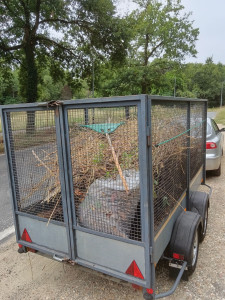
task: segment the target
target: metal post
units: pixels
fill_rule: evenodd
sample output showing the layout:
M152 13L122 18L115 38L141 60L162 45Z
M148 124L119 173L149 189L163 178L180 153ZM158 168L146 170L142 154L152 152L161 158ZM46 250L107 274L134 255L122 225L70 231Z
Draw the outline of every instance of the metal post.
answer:
M95 76L94 71L94 59L92 56L92 96L94 99L94 74Z
M187 187L186 198L186 202L187 210L190 210L190 203L189 199L190 195L190 171L191 157L190 153L191 143L190 137L191 115L191 104L189 101L187 104L187 130L189 130L187 137Z
M94 81L95 79L94 74L95 76L94 71L94 59L92 56L92 98L94 98ZM96 109L92 108L92 122L94 125L95 121L95 110Z
M207 123L207 107L208 103L206 102L204 103L203 114L203 120L206 121L202 123L203 129L202 127L203 133L203 146L202 144L203 150L203 184L205 184L206 176L206 139Z

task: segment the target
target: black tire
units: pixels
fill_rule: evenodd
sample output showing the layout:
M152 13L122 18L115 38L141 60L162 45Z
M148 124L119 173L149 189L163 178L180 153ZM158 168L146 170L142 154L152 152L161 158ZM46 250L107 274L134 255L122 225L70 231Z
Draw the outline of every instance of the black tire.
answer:
M192 245L191 250L190 257L188 259L188 275L192 275L194 272L196 268L198 258L199 246L199 228L196 228L195 233L193 237Z
M220 176L221 174L221 163L218 169L213 171L213 174L216 176Z
M207 230L208 218L208 207L206 207L205 210L205 212L203 220L203 227L199 235L199 240L201 243L204 239L206 235Z

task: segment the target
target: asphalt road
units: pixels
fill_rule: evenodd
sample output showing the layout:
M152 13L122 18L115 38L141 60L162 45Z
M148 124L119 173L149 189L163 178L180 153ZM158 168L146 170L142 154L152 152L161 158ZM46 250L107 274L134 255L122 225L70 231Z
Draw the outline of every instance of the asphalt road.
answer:
M207 116L213 119L216 117L216 112L207 112Z
M12 209L11 202L11 197L9 187L8 175L6 163L5 155L0 155L0 233L4 231L13 225Z

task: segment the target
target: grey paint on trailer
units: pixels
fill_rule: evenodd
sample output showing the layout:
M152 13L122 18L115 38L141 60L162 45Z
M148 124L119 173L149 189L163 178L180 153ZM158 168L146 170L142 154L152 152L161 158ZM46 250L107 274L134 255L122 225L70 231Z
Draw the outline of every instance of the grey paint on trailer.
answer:
M77 254L78 258L106 268L121 272L123 274L124 274L134 259L135 260L140 270L145 278L145 251L144 247L132 244L126 243L120 241L98 236L77 230L76 231L76 236Z
M157 263L161 257L170 240L171 234L172 234L173 226L177 218L186 206L187 205L186 196L185 198L183 194L181 198L181 200L183 196L184 198L181 203L176 210L169 220L165 227L155 240L155 242L153 256L154 263ZM197 191L201 183L203 168L201 167L195 176L192 180L190 184L190 191L193 192L193 191Z
M162 256L165 250L165 249L169 243L171 236L174 224L176 220L179 215L183 210L181 207L182 206L179 206L162 231L158 236L158 237L155 241L154 245L153 258L154 263L158 263L158 262ZM186 199L185 198L181 204L183 206L185 203Z
M203 165L198 172L197 172L195 176L192 180L190 184L190 193L198 190L199 186L201 185L201 181L203 177Z
M5 155L0 155L0 232L12 226L13 224L12 208L11 201L11 195L9 187L9 179L7 169L6 159Z
M74 239L71 243L71 245L77 246L77 256L76 261L93 269L97 268L104 273L110 273L119 278L127 279L128 275L124 274L134 258L137 264L145 278L147 288L154 287L154 275L155 271L153 261L149 261L153 245L155 255L165 250L165 241L159 242L158 245L154 245L152 230L154 221L153 217L153 212L149 215L149 207L153 208L153 199L152 194L148 193L148 181L153 181L149 174L151 172L151 165L148 165L147 178L144 182L142 187L144 194L142 190L142 213L147 208L147 213L142 214L142 226L144 237L142 245L136 245L128 241L119 241L115 237L109 238L100 236L96 234L76 230L71 234L73 230L67 231L65 227L51 224L47 227L44 221L29 218L29 216L18 216L18 223L16 217L16 228L19 224L20 235L22 235L24 228L26 227L35 245L38 245L40 249L48 248L51 253L57 252L69 253L70 247L67 238ZM141 108L142 125L141 127L143 131L140 135L140 140L145 140L141 144L145 149L140 152L145 156L140 161L140 167L142 170L142 178L146 171L146 148L147 128L151 124L146 124L146 95L118 97L96 99L63 101L61 120L57 120L63 122L67 119L62 119L64 109L74 108L97 107L125 106L125 105L142 103ZM65 148L69 146L68 136L61 140L64 129L62 125L62 132L58 133L58 146L63 146L61 157L60 163L61 169L61 175L67 168L68 161L66 157L67 152ZM9 106L6 110L18 111L31 110L46 110L46 104L25 104L27 105ZM171 101L181 102L194 101L198 102L198 100L174 98L170 97L152 96L148 100L160 100L161 104ZM70 196L69 190L73 189L68 185L69 179L61 177L61 183L66 184L67 190L63 191L63 197ZM160 232L162 241L165 234L169 234L172 227L167 226ZM70 198L67 203L67 208L64 202L64 209L71 210L71 203L74 199ZM68 219L67 213L65 222L67 226L73 224ZM9 128L6 126L6 135L9 140ZM11 185L15 188L12 175L11 176ZM11 161L10 150L9 153L9 161ZM138 279L131 280L138 283ZM57 126L58 130L60 126L59 121ZM10 163L8 168L13 169ZM73 219L75 225L75 213ZM1 107L0 111L6 109ZM28 243L23 243L29 247ZM196 189L194 184L193 189ZM151 273L148 269L151 268Z
M66 227L56 225L51 223L47 226L47 222L42 221L34 219L31 219L28 215L27 217L23 216L18 216L18 219L20 236L22 236L24 229L26 228L29 235L33 243L41 246L44 247L57 251L67 254L69 250L68 245Z

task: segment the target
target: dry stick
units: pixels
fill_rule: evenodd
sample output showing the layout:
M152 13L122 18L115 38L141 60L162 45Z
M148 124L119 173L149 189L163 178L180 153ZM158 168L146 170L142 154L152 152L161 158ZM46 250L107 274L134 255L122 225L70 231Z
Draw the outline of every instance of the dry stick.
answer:
M42 161L34 151L33 149L32 152L32 153L35 157L41 164L43 166L51 173L53 173L51 169Z
M45 202L46 200L49 204L50 199L55 197L61 190L60 184L57 188L56 186L52 192L47 191L49 192L48 193L47 197L43 200Z
M51 219L55 211L58 204L59 204L60 198L59 198L56 203L54 208L49 218L46 226L48 226Z
M106 137L107 139L112 152L113 158L117 168L122 181L122 182L127 194L129 194L129 190L126 180L123 175L122 170L118 161L118 159L116 155L115 150L113 146L110 138L108 133L106 133Z
M60 191L60 187L57 187L53 192L49 193L48 192L48 197L43 200L48 202L49 202L49 201L51 197L55 197ZM33 149L32 152L33 154L39 162L52 174L54 174L52 170L42 161L34 151ZM59 198L56 203L52 212L48 220L47 226L48 226L51 219L54 213L59 202L60 198Z
M50 193L48 193L48 196L42 201L46 201L49 202L50 200L50 198L52 198L58 194L60 192L61 188L60 185L59 187L57 187ZM42 161L34 151L33 149L32 152L35 157L41 164L43 166L55 177L55 175L53 171Z

